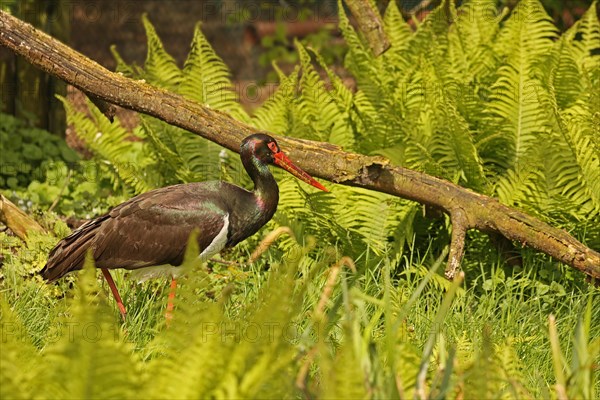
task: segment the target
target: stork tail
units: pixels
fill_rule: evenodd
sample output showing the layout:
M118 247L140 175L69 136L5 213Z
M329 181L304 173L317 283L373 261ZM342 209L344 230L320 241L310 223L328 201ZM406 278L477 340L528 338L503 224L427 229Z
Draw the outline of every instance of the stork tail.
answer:
M48 282L52 282L62 277L69 272L83 268L86 253L91 247L92 242L101 224L108 216L105 216L92 220L83 225L61 241L51 252L47 263L40 273Z

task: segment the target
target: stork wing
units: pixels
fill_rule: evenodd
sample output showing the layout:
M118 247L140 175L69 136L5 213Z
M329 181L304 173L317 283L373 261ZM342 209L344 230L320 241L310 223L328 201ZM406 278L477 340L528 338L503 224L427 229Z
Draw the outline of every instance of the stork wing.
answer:
M208 247L224 226L228 212L218 205L218 186L196 183L197 184L177 185L151 191L135 197L115 208L107 214L89 222L61 241L51 253L47 264L41 273L49 282L57 279L74 270L81 269L88 249L92 249L97 267L134 269L163 264L181 265L189 236L194 229L199 229L198 242L201 250Z

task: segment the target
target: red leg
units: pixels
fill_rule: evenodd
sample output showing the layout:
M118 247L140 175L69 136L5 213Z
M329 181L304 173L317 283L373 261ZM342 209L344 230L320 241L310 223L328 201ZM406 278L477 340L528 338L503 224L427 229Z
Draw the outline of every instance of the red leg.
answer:
M107 281L109 286L116 301L121 314L124 322L125 321L127 313L114 281L108 269L104 268L101 268L102 273Z
M173 302L175 298L175 296L177 284L175 277L172 277L172 280L170 286L170 291L168 297L167 309L166 310L165 317L167 321L167 327L170 322L172 318L172 312L174 308L174 306Z

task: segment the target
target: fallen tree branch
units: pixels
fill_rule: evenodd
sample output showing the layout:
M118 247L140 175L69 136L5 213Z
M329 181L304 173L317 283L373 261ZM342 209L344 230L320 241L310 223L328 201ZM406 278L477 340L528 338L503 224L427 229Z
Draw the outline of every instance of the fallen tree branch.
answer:
M36 232L43 233L44 229L35 221L3 195L0 195L0 221L4 224L18 237L27 243L27 237L29 232Z
M446 279L453 279L460 267L460 266L464 252L465 239L468 226L464 212L460 209L456 209L450 214L452 226L452 232L449 256L447 266L445 272Z
M450 215L454 224L453 247L449 260L447 277L452 277L462 256L462 250L457 246L464 246L464 231L471 229L495 233L545 253L593 278L600 279L600 254L582 244L566 232L551 226L522 212L499 203L496 199L476 193L447 181L390 164L387 159L346 152L334 145L273 135L299 166L315 176L340 184L361 187L405 198L440 209ZM111 72L93 61L28 24L0 11L0 44L7 47L41 69L106 102L147 114L194 133L237 152L242 139L256 130L236 120L226 114L186 99L181 96Z

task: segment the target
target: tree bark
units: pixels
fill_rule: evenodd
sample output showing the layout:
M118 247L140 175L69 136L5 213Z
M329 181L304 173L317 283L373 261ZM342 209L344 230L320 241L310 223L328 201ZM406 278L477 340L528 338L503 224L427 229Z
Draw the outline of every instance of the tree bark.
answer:
M19 118L27 119L36 126L47 130L57 135L64 136L66 125L65 112L61 102L53 95L57 93L61 95L66 95L66 84L59 79L44 73L26 61L12 54L12 59L6 55L0 56L0 68L6 68L8 73L0 73L0 83L2 87L2 103L0 107ZM64 0L18 0L13 7L16 15L35 26L62 40L68 39L70 30L70 23L69 14L66 9L67 5Z
M43 233L44 229L33 219L15 205L3 195L0 195L0 221L4 224L18 237L27 243L27 237L29 232L36 232Z
M378 10L370 0L346 0L345 2L358 23L360 31L363 33L373 53L376 57L384 53L391 45L383 27L383 21Z
M536 249L596 279L600 279L600 254L582 244L566 232L551 226L522 212L499 203L496 199L471 191L444 180L390 164L387 159L346 152L335 145L273 135L296 163L312 175L340 184L362 187L405 198L440 209L450 215L454 225L451 254L446 272L449 278L454 276L463 255L464 232L471 229L500 234L508 239ZM186 99L179 95L149 85L142 81L134 81L120 74L111 72L86 57L31 26L5 13L0 11L0 44L7 47L41 69L104 101L153 116L173 125L180 127L237 152L242 139L256 130L236 120L226 114Z

